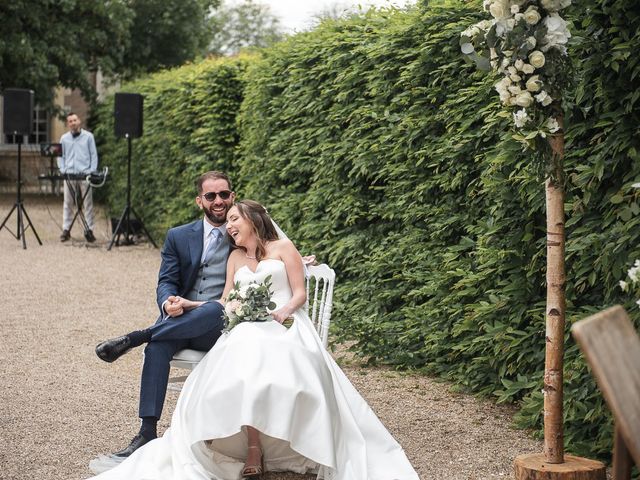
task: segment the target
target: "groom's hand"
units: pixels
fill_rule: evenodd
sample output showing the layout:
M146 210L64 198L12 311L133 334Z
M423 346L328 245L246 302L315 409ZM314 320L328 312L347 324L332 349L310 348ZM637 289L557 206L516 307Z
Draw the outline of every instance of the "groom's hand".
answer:
M171 317L176 317L182 315L184 312L184 304L183 306L184 298L177 296L170 296L167 300L165 306L165 312Z

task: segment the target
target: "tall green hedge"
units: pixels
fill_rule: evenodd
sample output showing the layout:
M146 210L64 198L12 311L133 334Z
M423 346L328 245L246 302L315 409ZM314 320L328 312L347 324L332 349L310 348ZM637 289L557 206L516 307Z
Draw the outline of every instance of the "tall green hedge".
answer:
M213 169L231 171L235 170L236 152L239 139L235 121L243 98L244 80L247 58L210 60L157 74L123 86L122 91L142 94L144 98L143 116L144 120L143 136L132 139L132 205L157 240L168 228L188 221L199 215L194 199L195 195L194 179L202 172ZM102 164L109 166L111 174L106 191L107 202L113 216L118 217L126 201L127 157L127 140L114 137L113 95L96 110L95 131Z
M477 72L460 57L458 34L477 19L479 9L460 4L455 8L432 6L406 14L378 13L322 25L317 31L298 36L265 52L262 60L250 67L241 120L240 178L247 184L245 193L267 203L277 220L294 233L303 250L316 253L338 270L336 322L340 339L355 339L360 354L373 360L433 372L481 394L494 395L500 401L523 401L519 422L526 427L541 425L544 349L545 257L544 184L531 159L507 134L508 122L497 115L500 109L493 79ZM637 319L636 306L616 286L639 251L638 194L629 185L640 177L636 159L638 146L638 84L637 47L638 7L624 2L582 2L572 10L576 77L567 112L568 324L616 302L624 302ZM611 448L611 419L575 344L567 334L566 375L566 439L570 452L604 456Z
M215 160L234 176L240 195L262 201L305 253L313 253L337 270L334 317L338 339L355 339L357 350L368 359L444 376L469 390L504 401L521 401L520 425L537 427L541 424L544 351L545 213L543 180L529 154L510 138L491 79L464 62L458 46L459 33L481 17L481 6L452 2L423 4L410 12L381 11L338 21L326 21L313 32L301 33L264 51L260 58L191 66L147 79L133 86L147 94L155 114L145 107L145 137L139 141L147 162L136 186L146 217L151 217L158 230L192 215L192 178ZM567 304L568 324L615 303L623 303L638 322L638 306L616 286L634 259L640 257L640 195L630 184L640 180L638 35L640 7L630 0L587 0L569 8L574 38L569 52L575 62L576 77L567 102ZM611 418L574 342L567 333L565 405L566 444L571 453L604 457L611 449ZM110 133L109 106L105 107L99 127ZM105 148L109 158L124 147L111 142Z

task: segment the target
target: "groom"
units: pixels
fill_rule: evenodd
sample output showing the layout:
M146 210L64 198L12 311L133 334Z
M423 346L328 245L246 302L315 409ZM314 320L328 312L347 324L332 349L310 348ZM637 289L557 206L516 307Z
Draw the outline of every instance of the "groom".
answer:
M223 328L223 308L219 302L214 301L221 297L225 284L227 259L230 251L229 239L225 227L227 212L232 206L235 198L230 179L222 172L210 171L198 177L196 203L204 213L204 218L169 230L161 253L162 258L157 288L157 302L160 309L160 316L152 327L99 343L96 348L97 356L107 362L113 362L132 348L146 344L141 380L139 415L142 421L140 430L127 447L112 455L120 457L127 457L140 447L157 437L157 423L160 418L166 394L171 360L176 351L187 348L204 351L208 351L218 339ZM208 301L200 306L189 310L184 303L184 298L194 301Z

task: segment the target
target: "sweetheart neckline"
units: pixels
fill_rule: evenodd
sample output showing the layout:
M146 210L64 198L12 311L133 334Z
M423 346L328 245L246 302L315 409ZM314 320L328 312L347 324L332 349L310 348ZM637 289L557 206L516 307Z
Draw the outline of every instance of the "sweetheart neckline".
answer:
M255 271L251 270L251 268L247 265L246 264L239 268L236 272L236 273L240 271L242 268L246 268L250 273L255 274L257 273L260 267L260 265L264 262L271 261L275 261L285 264L283 263L285 262L280 259L270 258L265 258L267 259L260 260L257 265Z

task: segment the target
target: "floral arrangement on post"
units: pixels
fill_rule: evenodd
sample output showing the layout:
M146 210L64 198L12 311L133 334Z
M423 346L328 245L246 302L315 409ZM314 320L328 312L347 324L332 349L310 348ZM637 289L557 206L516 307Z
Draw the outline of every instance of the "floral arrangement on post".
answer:
M495 86L502 103L508 109L502 115L512 117L515 130L514 138L535 150L546 150L550 147L545 137L559 132L562 126L558 119L561 114L562 91L566 88L569 63L566 46L571 35L567 27L567 23L558 12L571 4L571 0L484 0L483 6L492 16L493 20L484 20L468 28L461 34L460 43L462 52L484 70L492 69L503 76Z
M628 270L627 274L628 280L620 280L619 283L620 288L625 292L633 290L633 293L635 293L636 297L640 297L639 295L640 285L640 260L636 259L632 267ZM640 298L635 302L640 308Z
M224 332L229 332L240 323L245 322L261 322L273 320L268 311L276 308L276 304L270 300L272 295L271 286L271 277L269 274L262 283L251 283L241 287L237 281L233 288L229 293L226 298L225 308L224 312L225 326Z

